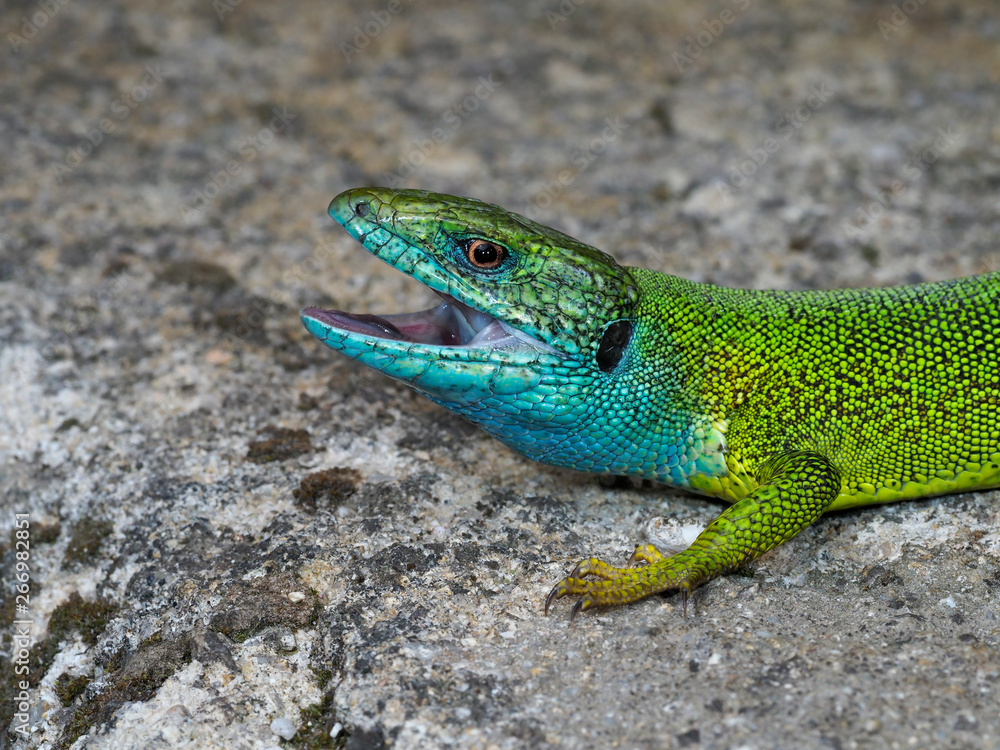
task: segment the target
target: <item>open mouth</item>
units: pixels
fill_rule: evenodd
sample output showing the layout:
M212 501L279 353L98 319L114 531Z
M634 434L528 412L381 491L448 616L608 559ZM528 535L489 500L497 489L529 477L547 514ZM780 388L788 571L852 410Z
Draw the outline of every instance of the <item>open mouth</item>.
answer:
M512 327L486 313L475 309L446 294L435 290L442 302L435 307L417 312L380 316L368 314L353 314L341 311L307 307L301 313L337 330L388 340L441 347L502 349L526 345L544 351L555 352L552 347L531 336Z

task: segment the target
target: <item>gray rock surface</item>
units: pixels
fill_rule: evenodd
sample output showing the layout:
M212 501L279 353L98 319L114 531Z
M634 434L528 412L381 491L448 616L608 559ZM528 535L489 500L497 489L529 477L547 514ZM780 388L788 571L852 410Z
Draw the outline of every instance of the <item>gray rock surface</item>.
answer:
M5 46L0 74L0 482L3 535L3 745L52 748L524 748L1000 748L1000 493L987 492L832 515L755 565L699 589L686 620L674 596L567 621L568 604L542 617L543 595L582 555L624 560L639 542L682 547L721 507L659 486L606 487L593 478L532 464L412 392L331 353L304 332L295 313L307 303L389 312L421 306L430 295L369 257L325 216L326 202L344 187L388 182L480 197L519 210L635 263L718 284L805 289L937 280L1000 268L1000 27L995 2L592 2L150 3L4 2L0 17ZM14 619L31 621L29 737L7 732L16 727ZM30 608L18 614L14 598L15 512L30 520Z

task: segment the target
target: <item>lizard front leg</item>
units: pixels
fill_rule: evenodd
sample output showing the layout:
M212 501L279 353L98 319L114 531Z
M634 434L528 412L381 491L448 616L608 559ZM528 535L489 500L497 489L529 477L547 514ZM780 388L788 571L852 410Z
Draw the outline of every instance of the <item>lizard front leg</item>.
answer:
M817 452L802 451L777 454L766 461L757 472L758 487L746 497L728 508L701 533L688 549L666 557L649 544L639 547L632 558L648 563L637 567L618 568L596 558L590 558L579 563L570 574L553 588L545 600L545 614L554 600L567 596L579 596L571 612L571 621L579 612L595 607L615 606L630 603L662 591L681 590L686 615L687 596L696 586L761 555L794 536L814 522L842 490L840 473L827 457Z

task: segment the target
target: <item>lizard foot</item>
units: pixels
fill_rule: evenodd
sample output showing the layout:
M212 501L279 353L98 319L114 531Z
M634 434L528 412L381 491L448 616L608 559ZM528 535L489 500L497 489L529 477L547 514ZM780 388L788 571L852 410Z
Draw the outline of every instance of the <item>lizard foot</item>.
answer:
M775 454L761 465L757 472L758 487L728 508L706 527L686 550L666 557L651 545L641 545L633 553L626 568L617 568L595 558L584 560L569 575L552 589L545 601L545 613L554 600L566 596L579 596L571 611L571 621L579 612L594 607L623 605L666 590L680 590L685 614L688 595L696 586L761 555L791 538L815 521L838 495L843 485L839 471L826 455L811 451L793 451Z
M547 616L552 601L567 596L579 596L570 613L571 623L579 612L596 607L604 607L624 605L662 591L680 589L686 618L687 595L697 583L700 576L690 568L683 554L666 557L650 544L639 546L632 554L626 567L619 568L597 558L589 558L580 562L569 575L557 584L546 597L544 611ZM645 563L636 567L635 562Z

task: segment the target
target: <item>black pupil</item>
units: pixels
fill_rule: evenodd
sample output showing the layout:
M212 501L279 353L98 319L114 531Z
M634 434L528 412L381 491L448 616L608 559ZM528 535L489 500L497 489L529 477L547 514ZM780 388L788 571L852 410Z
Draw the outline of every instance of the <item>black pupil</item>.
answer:
M495 245L485 242L477 242L473 248L473 259L476 264L484 266L491 266L496 264L499 259L499 249Z
M622 320L611 323L605 330L596 357L598 365L602 372L611 372L619 363L631 339L633 332L633 324L629 321Z
M368 215L370 208L369 204L366 202L359 202L355 207L355 211L356 215L363 218Z

